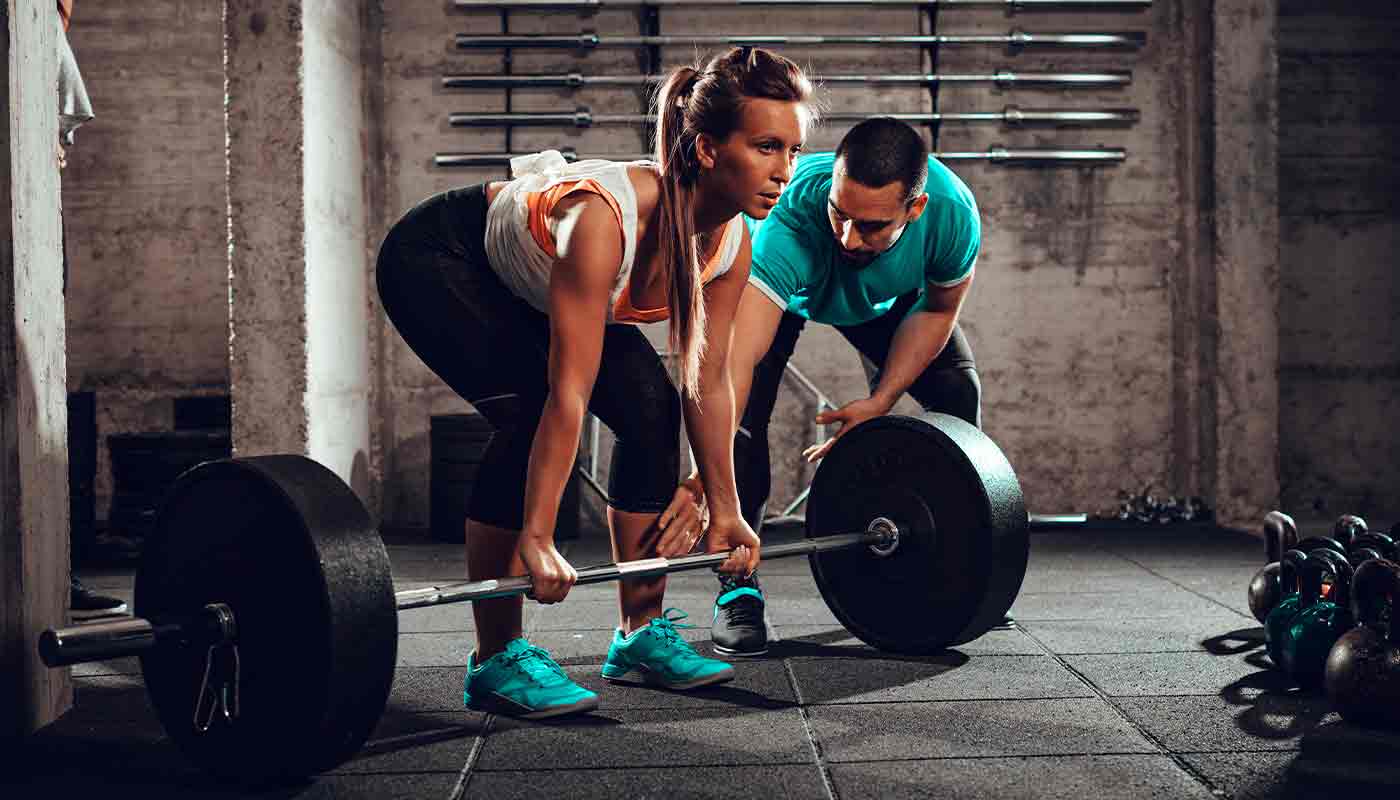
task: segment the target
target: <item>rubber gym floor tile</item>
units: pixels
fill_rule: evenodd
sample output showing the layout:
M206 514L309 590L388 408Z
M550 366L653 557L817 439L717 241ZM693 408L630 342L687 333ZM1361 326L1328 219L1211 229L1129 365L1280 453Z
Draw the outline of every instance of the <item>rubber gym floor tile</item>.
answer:
M775 626L779 639L770 642L769 657L804 657L845 656L866 658L901 657L879 651L861 641L839 624L823 625L789 625ZM999 656L1044 655L1044 650L1020 630L1013 628L998 628L987 632L973 641L951 648L951 652L974 656Z
M1303 736L1337 719L1325 697L1317 694L1261 692L1238 686L1224 695L1132 698L1117 698L1113 702L1138 725L1166 748L1174 752L1230 752L1297 749Z
M1248 604L1247 588L1254 575L1263 565L1262 557L1258 563L1239 566L1226 566L1191 569L1175 567L1164 568L1158 571L1161 576L1179 587L1199 594L1233 610L1252 617Z
M1094 619L1066 620L1029 620L1021 623L1027 632L1058 654L1114 654L1185 651L1235 652L1255 649L1263 645L1263 632L1253 619L1221 609L1217 613L1146 619L1105 617Z
M668 800L686 800L690 798L741 798L806 799L826 796L826 791L818 766L800 765L651 768L646 770L624 769L604 769L494 772L474 771L466 788L466 797L489 797L498 800L538 800L543 797L558 797L573 800L616 800L620 798L664 798Z
M99 708L105 719L142 721L155 719L155 713L149 701L144 682L137 676L120 675L116 676L97 676L74 679L74 708Z
M1111 571L1100 571L1066 568L1038 568L1032 565L1028 570L1020 590L1021 594L1064 594L1130 592L1138 592L1178 588L1167 579L1155 576L1150 571L1125 563L1124 568Z
M51 774L0 775L0 797L28 800L32 798L138 798L142 800L231 800L253 796L247 789L219 784L212 779L199 774L170 774L154 768L141 773L109 772L105 766L82 766L82 774L76 774L72 764L64 771ZM315 785L292 793L266 794L260 796L303 797L338 797L337 795L315 794Z
M829 762L906 759L1044 755L1068 755L1160 752L1112 709L1099 699L1057 699L1053 700L996 700L917 703L892 703L811 707L808 711L814 735Z
M1183 760L1226 796L1238 800L1314 800L1318 798L1340 796L1336 786L1320 786L1308 778L1306 770L1296 773L1293 765L1299 758L1297 752L1282 752L1213 753L1189 754L1182 756Z
M1224 609L1219 605L1187 590L1169 588L1147 592L1137 590L1126 592L1096 592L1045 594L1023 593L1018 596L1009 613L1019 621L1089 619L1107 617L1129 618L1177 617L1194 614L1215 614Z
M139 658L132 656L102 661L73 665L72 669L74 678L82 677L112 675L141 675L141 670Z
M543 630L527 632L527 636L532 643L547 650L558 663L568 665L602 664L605 659L612 637L612 630ZM715 657L710 640L710 631L708 625L703 628L681 628L679 632L702 656Z
M1242 658L1239 654L1217 655L1207 652L1189 653L1106 654L1065 656L1066 662L1109 696L1122 697L1130 696L1141 697L1180 695L1214 695L1241 684L1280 691L1290 688L1292 684L1278 672L1268 669L1257 648Z
M1213 798L1211 792L1167 756L1147 755L1095 755L1081 756L958 759L840 764L831 765L832 780L838 794L845 797L972 799L977 798L1044 800L1094 798L1098 800L1138 800L1142 798Z
M463 690L465 665L451 667L415 668L397 668L387 706L400 712L452 712L464 710L463 701Z
M812 763L813 755L798 709L756 710L739 707L711 706L680 710L599 709L589 714L550 721L531 722L495 717L475 768L483 770L533 769L547 764L550 768L705 766Z
M467 655L475 645L475 634L468 632L453 632L449 633L400 633L397 642L396 666L400 668L407 667L448 667L465 665Z
M330 771L337 774L354 773L461 773L485 726L486 714L472 711L409 713L390 707L385 711L372 735L355 758Z
M994 658L969 658L963 654L951 653L928 658L793 658L790 662L804 705L994 699L1092 697L1092 691L1054 659L1047 656L1010 656Z
M428 800L433 799L450 800L460 776L450 773L402 774L326 775L318 777L314 783L291 796L299 800L396 800Z
M398 614L399 633L439 633L475 631L475 624L471 604L454 604L407 609Z
M574 681L600 696L600 711L605 714L615 709L693 709L705 706L727 706L736 710L788 708L798 704L785 668L781 661L733 659L734 679L721 684L680 691L675 691L647 686L635 672L623 679L627 683L614 683L603 679L600 674L601 664L566 666L566 671Z

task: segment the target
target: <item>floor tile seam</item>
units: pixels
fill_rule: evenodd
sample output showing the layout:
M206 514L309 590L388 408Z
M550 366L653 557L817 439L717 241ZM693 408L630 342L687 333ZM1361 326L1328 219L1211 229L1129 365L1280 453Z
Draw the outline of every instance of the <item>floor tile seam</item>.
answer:
M478 761L486 739L494 725L495 715L488 712L480 730L474 739L472 747L453 787L448 796L448 800L460 800L464 797Z
M1098 696L1100 700L1145 741L1154 747L1163 755L1168 756L1179 769L1203 786L1208 792L1218 797L1227 795L1223 789L1202 772L1184 758L1172 752L1165 744L1143 726L1136 722L1126 711L1113 701L1113 697L1098 686L1081 671L1073 667L1069 662L1049 648L1047 644L1029 631L1022 628L1022 633L1058 662L1063 669L1067 670Z
M1111 756L1159 758L1170 760L1170 754L1138 750L1099 750L1095 751L1056 752L1050 753L1016 753L1012 752L958 755L938 755L883 758L843 758L831 760L833 765L854 765L892 763L914 763L926 761L983 761L1018 759L1064 759Z
M782 662L785 675L791 687L797 706L797 711L805 732L809 748L812 754L825 790L828 800L840 800L829 767L824 759L823 750L818 740L804 701L802 692L789 659L784 658Z
M656 764L638 763L600 764L565 766L545 766L532 768L518 767L476 767L472 774L531 773L544 773L619 770L644 769L651 771L746 767L757 768L780 767L813 767L812 761L783 759L774 761L719 761L700 763L674 763Z
M1140 562L1129 559L1150 574L1161 579L1198 597L1229 611L1233 614L1246 619L1252 620L1253 618L1235 609L1176 580Z

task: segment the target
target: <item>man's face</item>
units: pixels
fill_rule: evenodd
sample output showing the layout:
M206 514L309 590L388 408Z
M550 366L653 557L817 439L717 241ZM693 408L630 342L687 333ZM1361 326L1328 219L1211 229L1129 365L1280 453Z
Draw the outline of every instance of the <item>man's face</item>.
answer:
M828 217L842 257L851 264L863 267L896 243L906 226L921 214L927 201L927 194L922 194L906 203L906 187L899 180L877 188L864 185L847 176L843 157L834 164L832 187L828 199Z

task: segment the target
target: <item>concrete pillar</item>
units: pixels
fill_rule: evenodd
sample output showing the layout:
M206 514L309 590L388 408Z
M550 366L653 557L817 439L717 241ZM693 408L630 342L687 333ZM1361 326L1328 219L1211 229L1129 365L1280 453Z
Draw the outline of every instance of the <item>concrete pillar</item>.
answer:
M363 37L362 4L319 0L227 0L225 26L230 226L230 366L235 454L303 453L333 469L364 497L369 495L370 327L366 233L366 115L361 51Z
M1223 523L1256 529L1260 516L1279 502L1279 264L1277 0L1216 0L1213 9L1212 85L1211 110L1213 221L1216 351L1214 399L1215 444L1215 501Z
M38 660L35 643L43 628L64 624L68 597L69 559L65 333L60 240L60 188L55 146L58 140L56 95L58 18L52 0L6 0L0 7L5 32L0 35L0 60L6 71L0 87L7 113L0 150L0 343L0 738L20 737L52 721L72 705L72 688L68 670L47 670Z

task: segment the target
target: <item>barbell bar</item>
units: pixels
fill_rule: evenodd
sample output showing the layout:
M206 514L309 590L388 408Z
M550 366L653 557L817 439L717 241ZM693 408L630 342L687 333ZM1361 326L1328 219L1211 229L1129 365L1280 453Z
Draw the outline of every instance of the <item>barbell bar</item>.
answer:
M359 752L385 710L397 664L398 608L525 591L521 583L507 581L395 593L387 550L367 510L350 487L331 470L301 455L272 455L207 462L187 471L169 490L146 538L135 582L135 619L52 632L42 649L97 657L138 653L150 701L172 742L196 765L229 781L260 784L304 778L339 765ZM920 417L884 416L864 422L839 438L816 471L806 518L808 541L768 548L768 557L807 553L816 585L836 619L861 640L877 648L904 653L930 653L977 638L1003 621L1024 580L1028 551L1028 520L1018 480L1001 450L976 427L949 415L930 413ZM585 581L606 580L712 566L722 554L611 565L587 571ZM56 664L75 660L48 654Z
M1062 126L1120 125L1134 123L1141 117L1138 109L1028 109L1010 105L999 111L973 112L893 112L880 115L912 123L945 122L969 123L999 122L1009 126L1052 124ZM528 126L572 126L578 128L612 125L641 125L655 122L653 114L595 114L583 106L572 112L455 112L449 114L449 126L456 127ZM837 121L856 121L868 118L870 113L837 111L823 115L825 119Z
M560 8L588 8L654 6L658 7L691 6L797 5L806 6L881 6L920 7L949 6L978 7L1001 6L1012 12L1029 9L1052 8L1101 8L1105 10L1138 10L1150 7L1152 0L454 0L454 6L460 9L498 9L547 7Z
M1146 32L1090 32L1032 33L1020 30L1013 30L1005 34L857 35L853 34L821 35L720 35L686 34L601 37L589 31L573 35L543 34L456 34L455 45L460 49L515 48L555 48L587 50L604 47L633 47L687 45L774 45L797 46L828 45L1007 45L1011 47L1063 47L1137 49L1146 43Z
M1116 147L1006 147L995 145L983 151L934 151L933 156L945 161L985 161L995 164L1050 162L1065 162L1085 164L1116 164L1126 160L1126 149ZM512 159L526 154L498 152L463 153L435 153L434 166L445 168L480 168L508 166ZM627 161L647 160L654 157L650 154L632 154L581 156L571 147L558 148L562 156L570 162L586 158L604 158Z
M197 642L202 646L222 645L233 640L237 620L221 629L211 625L203 611L186 620L157 622L140 617L80 624L43 632L38 643L42 661L51 668L135 655L165 643ZM395 593L395 608L402 610L529 594L533 586L528 575L409 589ZM897 550L900 532L895 522L879 516L871 521L864 532L831 535L763 548L763 559L778 559L864 546L888 556ZM576 586L663 575L718 566L730 556L729 552L696 554L674 558L655 558L578 568ZM215 602L219 614L232 614ZM225 631L211 635L211 631Z
M1003 86L1020 85L1077 88L1123 87L1131 83L1133 73L1129 70L1059 73L998 70L990 73L947 73L872 75L854 74L811 76L812 83L829 85L837 84L930 85L948 83L993 83ZM666 76L641 74L623 75L586 75L576 72L557 74L511 75L486 75L452 74L441 77L441 87L450 89L561 87L566 88L581 88L587 86L651 86L661 82Z

